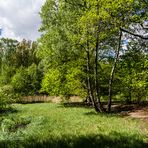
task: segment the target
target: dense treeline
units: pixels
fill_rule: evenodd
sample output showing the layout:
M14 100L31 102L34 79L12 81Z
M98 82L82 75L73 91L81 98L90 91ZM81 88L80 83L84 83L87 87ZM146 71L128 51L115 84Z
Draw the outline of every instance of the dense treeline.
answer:
M22 96L27 95L32 95L37 91L40 89L40 85L42 77L42 72L40 71L39 64L39 60L36 56L36 50L38 45L37 42L33 42L24 40L20 42L17 41L12 39L7 39L3 38L1 39L0 40L0 93L0 108L4 108L5 107L10 103L14 101Z
M94 0L47 0L42 9L40 14L42 19L42 25L40 29L43 34L37 42L32 42L24 40L20 42L10 39L1 39L0 42L0 81L1 91L4 92L8 90L12 92L13 90L14 98L18 95L34 95L36 92L43 93L53 96L63 96L67 98L74 95L80 96L86 99L87 102L92 103L96 110L102 112L111 110L112 99L123 101L130 103L133 101L140 102L147 99L148 91L148 57L147 53L148 49L148 38L145 34L147 33L147 24L144 22L148 16L147 10L148 2L145 0L141 1L137 0ZM104 109L102 105L101 101L108 101L107 109ZM1 101L3 97L1 94Z

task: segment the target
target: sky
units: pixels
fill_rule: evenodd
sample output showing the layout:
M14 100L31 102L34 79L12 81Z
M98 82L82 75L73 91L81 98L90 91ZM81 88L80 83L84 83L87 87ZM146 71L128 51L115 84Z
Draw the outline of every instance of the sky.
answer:
M42 5L44 4L45 0L0 0L0 30L2 27L2 33L1 37L3 37L14 38L18 40L22 40L23 38L31 40L36 40L40 35L41 34L37 31L40 27L41 23L41 19L39 15L39 11L40 11Z

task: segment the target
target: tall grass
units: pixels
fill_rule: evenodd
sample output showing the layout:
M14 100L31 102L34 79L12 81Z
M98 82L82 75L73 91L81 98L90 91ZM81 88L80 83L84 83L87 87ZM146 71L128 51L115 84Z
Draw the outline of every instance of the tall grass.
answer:
M13 107L17 109L17 112L10 113L6 113L0 116L0 127L1 125L0 134L0 147L11 147L9 148L17 147L15 148L24 147L50 147L57 148L76 147L92 148L107 147L116 148L134 147L132 148L141 147L147 147L146 140L146 134L141 130L139 121L128 118L122 118L119 116L114 115L96 114L93 109L70 107L66 108L59 104L43 103L45 104L29 104L23 105L17 104Z

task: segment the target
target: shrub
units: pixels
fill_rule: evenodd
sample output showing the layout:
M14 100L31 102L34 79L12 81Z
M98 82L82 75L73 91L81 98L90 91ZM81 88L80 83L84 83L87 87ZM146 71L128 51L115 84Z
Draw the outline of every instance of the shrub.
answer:
M9 107L11 103L15 102L16 98L15 94L14 96L14 91L12 86L10 85L6 85L2 87L0 87L0 110L1 110L5 109Z
M59 68L51 69L53 68L49 69L47 73L46 72L42 81L42 85L41 92L43 92L49 94L51 96L62 96L68 98L71 96L79 96L83 97L86 96L86 92L84 88L82 81L81 83L82 77L82 71L78 68L69 68L68 70L64 70Z
M12 79L11 83L15 91L15 92L19 92L23 93L27 92L28 86L28 74L25 68L21 67L21 68L17 70L16 74L12 77Z
M45 92L52 96L53 95L59 95L60 93L60 83L61 85L60 80L60 73L58 69L49 69L47 73L45 75L42 81L42 87L41 92Z
M38 91L40 88L40 83L38 70L36 65L34 64L33 63L30 67L26 68L22 67L18 69L16 73L12 78L12 79L11 83L16 93L18 93L22 95L29 95L34 94L34 92Z

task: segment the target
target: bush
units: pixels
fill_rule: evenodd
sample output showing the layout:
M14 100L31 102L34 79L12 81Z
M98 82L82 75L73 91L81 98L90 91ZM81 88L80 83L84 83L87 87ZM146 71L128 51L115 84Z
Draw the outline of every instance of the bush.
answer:
M60 93L60 88L61 90L60 86L61 82L60 81L61 77L60 79L60 73L58 69L49 69L47 73L45 75L42 81L42 85L41 92L45 92L52 96L53 95L59 95Z
M68 68L68 70L66 70L58 68L52 69L53 68L49 69L47 73L46 72L42 81L42 85L41 92L43 92L49 94L51 96L62 96L68 98L71 96L79 96L83 97L87 94L85 90L82 81L81 83L82 77L82 71L78 68Z
M12 86L10 85L6 85L2 87L0 87L0 110L1 110L5 109L9 107L11 103L14 103L16 99L16 96L14 95L14 91Z
M82 71L80 69L76 67L77 68L69 68L65 77L66 79L66 80L63 86L62 94L65 96L66 95L70 95L68 94L75 96L75 95L77 96L86 97L87 93L84 87L82 80Z
M4 66L3 69L3 70L0 74L0 86L8 85L11 81L11 77L13 76L15 72L15 68L13 67Z
M27 92L28 86L28 82L29 84L28 79L28 74L25 68L21 67L21 68L17 70L16 74L12 77L12 79L11 83L15 91L15 92L19 93L19 92L23 93Z
M12 78L12 79L11 83L16 93L18 93L22 95L29 95L34 94L34 92L38 91L40 88L40 82L39 77L40 73L38 73L38 70L36 65L34 64L33 63L30 67L26 68L22 67L18 69L16 73Z

